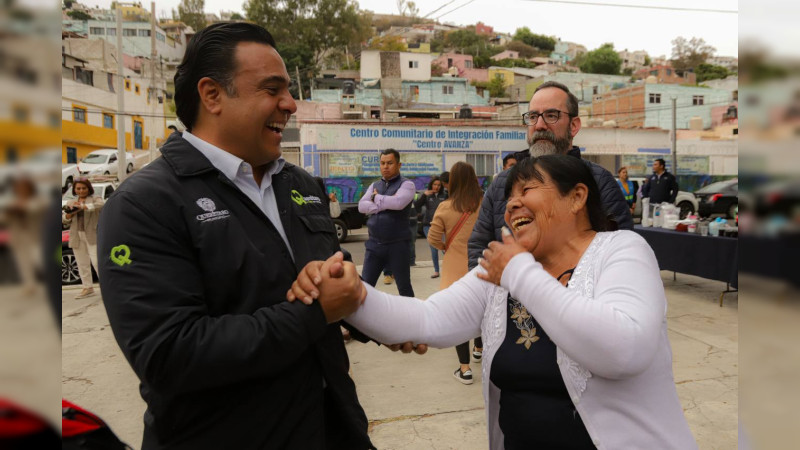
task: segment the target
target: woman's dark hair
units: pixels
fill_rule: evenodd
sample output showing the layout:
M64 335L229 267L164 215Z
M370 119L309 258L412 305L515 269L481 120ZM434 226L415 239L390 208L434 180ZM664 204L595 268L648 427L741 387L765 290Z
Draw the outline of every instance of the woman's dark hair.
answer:
M507 179L505 190L505 196L507 200L514 185L532 180L544 182L544 172L548 175L562 196L567 195L578 184L584 184L588 189L588 194L586 202L586 208L592 229L597 232L616 230L616 224L609 219L602 204L598 186L588 165L578 158L566 155L551 154L525 159L512 168Z
M427 186L427 189L431 190L433 189L433 185L435 181L441 181L438 176L432 176ZM443 188L443 186L440 187Z
M86 178L82 177L74 179L71 191L73 195L77 195L75 188L77 184L82 184L88 188L89 194L90 195L94 195L95 191L93 187L91 182Z
M455 210L462 213L468 211L473 212L477 210L480 205L483 195L474 168L469 164L465 162L458 162L450 169L449 198Z
M276 44L270 33L262 27L251 23L237 22L235 23L219 23L208 26L199 32L190 40L181 63L174 77L175 93L174 97L177 115L188 131L191 131L196 120L200 101L197 85L202 78L209 77L221 85L229 96L237 96L233 80L236 67L235 52L237 45L241 42L252 42L264 44L276 48Z

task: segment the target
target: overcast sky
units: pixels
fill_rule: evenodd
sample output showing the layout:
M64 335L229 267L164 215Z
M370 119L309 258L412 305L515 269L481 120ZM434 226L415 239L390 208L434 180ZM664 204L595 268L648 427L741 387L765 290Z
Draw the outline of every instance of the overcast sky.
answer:
M584 44L590 51L606 42L612 42L617 50L645 50L652 56L671 55L672 41L676 36L699 37L717 49L716 54L722 56L738 56L738 14L732 13L664 10L609 6L613 4L659 6L678 8L736 11L739 3L734 0L573 0L589 4L552 3L535 0L441 0L416 0L421 17L437 18L441 22L463 25L474 24L480 20L497 31L512 33L519 27L527 26L535 33L558 36L563 40ZM396 0L356 0L361 8L378 13L394 14L398 13ZM206 12L243 11L241 4L236 8L237 0L205 0ZM157 0L156 5L157 17L169 17L172 9L177 7L179 0ZM111 0L82 0L88 6L109 7ZM149 1L143 0L143 4L149 9ZM432 14L429 14L444 4L448 4Z

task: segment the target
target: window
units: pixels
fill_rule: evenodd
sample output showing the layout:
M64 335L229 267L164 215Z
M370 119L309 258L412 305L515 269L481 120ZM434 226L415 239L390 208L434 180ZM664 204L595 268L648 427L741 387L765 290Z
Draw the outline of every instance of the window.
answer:
M699 106L704 104L704 96L700 95L696 95L692 97L692 104L695 106Z
M453 59L452 58L448 58L447 61L447 66L448 68L452 67L453 63Z
M418 68L418 61L409 61L409 68Z
M88 85L93 86L93 71L83 69L76 66L75 71L75 80L79 83Z
M87 109L74 106L73 107L73 121L77 123L86 123L86 110Z
M123 36L128 37L133 37L137 36L137 29L125 28L123 30Z
M597 95L598 93L598 88L597 86L593 86L593 95Z
M505 74L503 73L498 73L495 75L501 79L501 80L505 80Z
M130 91L131 89L131 81L129 80L125 80L124 85L126 90Z
M113 93L115 92L114 83L114 74L110 73L107 73L107 79L109 92Z
M649 103L654 104L660 104L661 102L661 94L656 93L653 93L649 94Z
M658 70L652 70L651 72L650 70L650 75L657 76L658 76Z
M464 60L465 68L469 69L473 67L473 61L469 60Z
M150 37L151 35L151 30L147 29L139 29L138 32L138 36L141 37Z
M107 28L106 31L106 35L111 36L116 36L116 28Z
M161 42L165 42L166 40L166 38L164 34L156 32L156 39Z
M419 86L417 85L411 85L409 88L409 92L411 97L414 101L418 101L419 97Z
M666 74L667 76L671 76L672 74L672 70L670 69L666 69Z
M114 116L111 114L107 113L103 113L103 126L104 128L113 129L114 127Z
M491 154L466 154L466 162L471 165L472 165L476 172L477 177L484 176L493 175L495 171L494 168L495 155Z
M446 95L449 95L453 94L453 86L451 85L446 85L442 86L442 93Z
M105 33L105 29L101 27L90 27L90 34L93 35L104 35Z
M135 86L134 91L136 95L140 94L140 85L137 83Z

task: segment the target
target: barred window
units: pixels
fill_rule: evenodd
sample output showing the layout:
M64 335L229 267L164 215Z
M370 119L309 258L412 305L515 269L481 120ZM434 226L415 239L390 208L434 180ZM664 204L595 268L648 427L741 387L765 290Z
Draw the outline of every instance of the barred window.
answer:
M471 165L472 165L475 170L477 176L485 176L494 175L495 171L494 163L495 163L495 154L468 154L466 157L466 162Z

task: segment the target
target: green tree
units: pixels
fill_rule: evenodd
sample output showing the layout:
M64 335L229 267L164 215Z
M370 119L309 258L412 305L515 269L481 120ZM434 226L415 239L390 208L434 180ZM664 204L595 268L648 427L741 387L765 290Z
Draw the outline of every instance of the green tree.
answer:
M622 60L616 52L612 43L607 43L594 50L587 53L579 66L581 71L587 73L619 75L622 62Z
M644 65L645 67L649 67L652 63L652 61L649 55L645 55L644 61Z
M705 43L704 39L693 37L688 41L683 37L678 37L670 42L673 44L672 53L672 66L677 71L685 71L694 69L713 55L716 50L715 48Z
M445 41L448 48L462 50L469 47L475 47L485 42L482 36L475 33L474 28L468 28L466 29L455 30L446 34Z
M237 12L233 12L231 15L231 20L236 20L241 21L245 20L244 16Z
M84 21L85 20L92 20L92 16L85 12L80 10L71 10L67 12L67 14L71 19L76 20Z
M722 79L728 76L729 74L728 70L724 67L716 65L705 63L701 63L696 67L694 71L696 75L696 80L699 84L704 81L715 79Z
M507 97L506 91L506 87L504 81L499 74L495 74L492 80L489 81L487 87L490 93L490 97L496 98L503 97Z
M406 51L408 46L403 42L403 38L399 36L384 36L386 37L375 38L371 41L368 48L371 50L390 51Z
M520 41L530 46L543 50L554 51L556 41L554 38L547 36L533 33L528 27L517 28L512 40Z
M192 27L195 31L199 31L206 27L207 25L204 12L204 0L182 0L178 6L178 17L180 21Z
M538 65L536 63L522 59L516 59L507 58L497 61L493 61L493 66L513 68L511 67L526 68L534 68Z
M536 48L518 40L513 40L506 45L506 50L517 51L522 58L529 58L533 57L538 56L539 52Z

